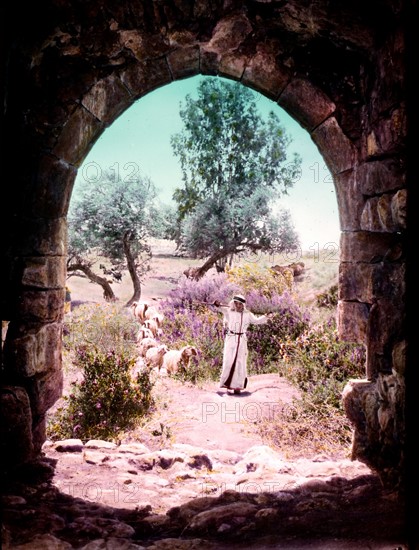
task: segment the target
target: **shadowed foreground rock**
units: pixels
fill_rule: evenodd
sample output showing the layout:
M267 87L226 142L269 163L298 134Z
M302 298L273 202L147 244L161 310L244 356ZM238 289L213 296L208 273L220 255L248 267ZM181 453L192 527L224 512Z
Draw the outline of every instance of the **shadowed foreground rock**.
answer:
M263 445L257 445L242 454L219 450L206 451L190 445L178 444L169 449L151 451L142 444L115 445L101 441L91 441L84 445L79 439L45 444L43 459L28 465L19 472L19 481L6 480L3 504L3 548L23 550L68 550L72 549L95 550L174 549L273 548L334 550L367 548L371 549L404 548L405 539L403 503L397 495L384 490L378 477L370 472L364 464L347 460L334 461L319 457L314 461L300 459L292 462L284 461L279 454Z

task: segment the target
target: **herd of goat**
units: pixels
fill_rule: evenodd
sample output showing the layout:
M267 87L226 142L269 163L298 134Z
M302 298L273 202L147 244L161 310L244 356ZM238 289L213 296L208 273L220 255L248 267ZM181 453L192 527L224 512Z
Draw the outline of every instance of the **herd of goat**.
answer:
M162 324L164 317L162 313L157 309L145 303L133 302L131 306L131 310L134 317L140 324L136 339L139 355L136 364L136 370L146 369L169 375L173 375L177 373L181 367L188 369L192 357L198 355L198 351L196 347L189 345L184 346L179 349L169 349L167 345L159 343L159 338L162 333Z

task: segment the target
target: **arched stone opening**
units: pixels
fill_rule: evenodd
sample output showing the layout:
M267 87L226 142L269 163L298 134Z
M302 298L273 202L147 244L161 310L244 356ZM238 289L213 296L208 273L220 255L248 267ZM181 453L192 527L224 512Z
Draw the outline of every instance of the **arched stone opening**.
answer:
M191 9L165 1L152 12L139 7L134 15L125 3L118 8L104 7L99 21L94 13L55 9L48 22L33 35L23 36L9 49L5 124L8 134L7 154L10 162L8 173L17 181L2 209L8 242L4 244L3 320L10 321L3 356L4 455L7 469L36 456L45 438L45 413L61 394L61 328L65 288L66 214L77 169L100 133L136 100L159 86L196 74L218 75L237 80L274 100L307 129L322 154L335 180L342 233L341 244L339 323L341 337L364 343L367 350L366 379L349 385L344 398L347 412L356 427L353 454L379 472L385 482L393 486L403 485L405 327L404 322L405 293L403 240L406 198L404 139L406 135L403 88L403 28L398 8L385 12L386 31L381 31L364 11L330 12L321 1L309 10L297 2L286 7L269 3L252 3Z

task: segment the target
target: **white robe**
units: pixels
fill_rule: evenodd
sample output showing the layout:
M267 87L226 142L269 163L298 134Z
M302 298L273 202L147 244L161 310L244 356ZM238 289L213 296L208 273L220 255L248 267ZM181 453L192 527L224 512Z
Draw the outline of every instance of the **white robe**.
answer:
M220 380L220 387L226 387L230 389L245 389L247 382L247 363L248 351L246 331L250 324L265 324L269 318L265 315L257 317L251 312L245 309L242 313L236 311L232 311L230 307L220 306L218 309L224 314L224 326L227 330L224 345L222 374ZM227 384L231 371L234 366L234 369L231 381ZM237 357L235 363L234 361L237 352Z

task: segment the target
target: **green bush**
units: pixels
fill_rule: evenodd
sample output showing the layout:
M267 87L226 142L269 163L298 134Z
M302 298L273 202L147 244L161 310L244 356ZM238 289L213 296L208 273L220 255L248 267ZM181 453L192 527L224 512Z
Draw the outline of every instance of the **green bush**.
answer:
M316 300L318 308L319 307L329 308L333 308L337 306L338 302L338 286L339 285L335 284L326 291L317 295Z
M282 299L281 307L277 306L279 309L267 323L262 325L250 325L248 331L248 345L251 355L249 363L249 374L260 374L266 372L271 372L273 368L277 368L276 363L280 355L281 347L281 343L285 340L292 340L296 338L308 328L310 319L307 310L298 306L287 293L284 293L278 302ZM271 367L267 367L271 362L275 364ZM261 366L256 368L256 364Z
M64 326L64 333L63 342L64 346L67 351L74 351L83 347L100 350L104 352L113 350L116 353L125 353L129 351L135 354L135 340L139 325L127 309L113 304L84 304L73 308L71 319L66 319Z
M311 403L320 406L326 404L341 409L341 393L348 379L363 377L365 370L365 347L354 343L339 341L335 320L332 318L324 324L312 327L295 339L289 339L281 344L280 349L281 361L279 365L281 373L305 393L309 394Z
M264 440L281 450L288 457L295 458L323 453L340 456L345 452L345 456L349 456L352 437L352 428L343 410L341 394L346 382L351 378L359 378L364 376L365 366L365 350L362 345L339 341L335 319L331 318L322 324L310 327L296 338L290 337L280 344L280 361L278 361L279 374L285 377L300 390L300 399L295 399L291 405L281 408L278 417L273 421L262 420L258 425L258 429Z
M126 309L113 305L85 304L74 308L71 318L65 321L63 338L65 369L78 374L80 381L72 384L70 392L62 398L64 403L49 420L47 428L48 436L52 439L70 438L75 437L85 440L94 438L107 439L116 439L119 433L134 426L140 418L147 414L153 404L152 387L148 373L141 373L134 381L130 375L138 354L135 341L138 325Z
M138 375L136 382L132 381L130 372L136 360L131 356L120 355L112 351L105 352L89 349L79 349L76 353L76 366L84 374L81 382L72 384L72 392L64 398L66 406L58 410L48 427L48 436L52 439L57 439L77 437L82 440L97 439L107 440L116 438L119 432L135 426L136 421L147 413L153 404L151 392L152 386L147 372Z
M241 288L245 294L255 291L265 296L271 297L275 295L280 295L287 291L291 291L293 287L293 277L292 270L287 270L283 273L276 273L269 268L261 267L255 264L246 264L232 268L226 265L226 273L229 280Z

